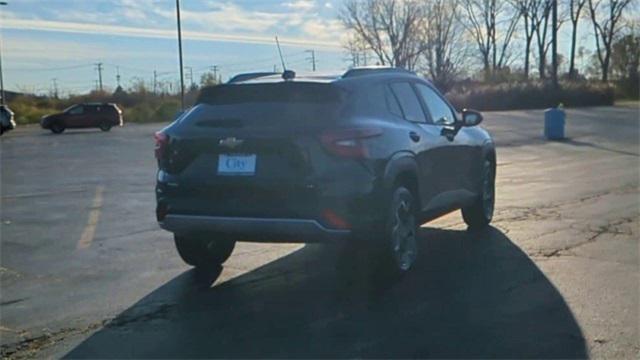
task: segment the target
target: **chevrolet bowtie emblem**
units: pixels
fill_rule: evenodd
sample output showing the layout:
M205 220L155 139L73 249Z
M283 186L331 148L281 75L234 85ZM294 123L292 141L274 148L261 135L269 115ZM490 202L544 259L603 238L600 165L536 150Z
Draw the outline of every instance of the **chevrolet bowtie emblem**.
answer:
M232 149L237 147L243 144L245 140L237 139L234 137L230 137L228 138L222 139L219 141L219 145L225 147L231 148Z

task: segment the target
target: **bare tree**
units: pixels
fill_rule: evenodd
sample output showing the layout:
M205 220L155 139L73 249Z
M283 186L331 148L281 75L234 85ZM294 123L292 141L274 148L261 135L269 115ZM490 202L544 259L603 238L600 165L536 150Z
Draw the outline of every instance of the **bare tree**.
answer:
M569 0L568 9L570 20L572 25L571 46L570 56L569 61L569 75L571 78L575 78L577 74L575 68L575 59L576 51L577 35L578 23L582 9L588 0Z
M596 53L601 72L601 80L604 82L608 81L613 41L620 28L618 27L624 9L632 0L588 0L590 15L594 29L594 34L596 42Z
M426 24L427 28L425 33L426 49L424 53L425 67L431 79L438 88L446 92L450 89L454 81L460 70L460 66L464 60L465 48L462 39L464 32L461 24L459 20L460 11L459 0L430 0L425 4Z
M546 78L547 57L548 51L553 41L552 33L548 30L554 25L550 23L554 2L556 0L531 0L527 9L529 13L528 16L531 22L531 27L536 38L536 42L538 55L538 68L539 76L542 80ZM563 16L557 20L555 31L559 29L564 21Z
M424 34L424 19L423 8L418 0L348 0L344 6L339 17L346 28L352 30L358 40L363 42L378 58L380 64L406 68L411 70L415 67L419 57L425 51L423 38Z
M524 67L524 75L525 79L529 79L530 65L531 45L535 31L537 25L532 16L539 0L514 0L513 4L519 12L523 19L525 31L525 44Z
M546 78L546 64L548 45L549 45L548 38L549 21L553 4L553 0L532 0L529 9L529 15L533 24L532 25L536 39L536 43L538 52L538 68L539 76L542 80Z
M497 0L463 0L462 5L465 11L466 18L465 25L468 31L475 42L482 58L485 76L485 78L489 78L497 70L504 68L509 60L510 56L509 47L511 41L520 17L520 12L509 3Z

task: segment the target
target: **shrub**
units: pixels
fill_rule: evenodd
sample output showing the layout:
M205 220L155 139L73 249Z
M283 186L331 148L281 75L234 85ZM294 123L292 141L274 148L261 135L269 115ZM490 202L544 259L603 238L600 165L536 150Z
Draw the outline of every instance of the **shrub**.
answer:
M45 115L57 112L58 110L49 103L45 102L36 103L31 97L19 96L12 100L8 105L15 115L15 119L18 124L22 124L39 123L40 119Z
M519 83L508 83L492 85L467 84L453 88L446 96L457 109L470 108L481 110L501 110L547 108L556 106L561 103L570 107L612 105L614 101L614 90L610 86L585 82L565 82L557 89L549 84L526 82Z
M175 117L176 114L180 108L180 102L177 100L173 100L169 99L161 103L156 109L153 115L153 121L172 121Z

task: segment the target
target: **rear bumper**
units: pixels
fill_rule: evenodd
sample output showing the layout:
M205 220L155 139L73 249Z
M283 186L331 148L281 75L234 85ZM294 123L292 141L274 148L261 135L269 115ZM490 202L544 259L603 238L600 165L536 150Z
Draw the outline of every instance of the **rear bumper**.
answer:
M188 215L168 214L159 224L161 228L176 233L221 233L234 236L241 241L286 242L300 242L304 243L313 242L336 241L347 239L351 234L351 230L339 230L326 228L316 220L306 219L260 218L231 217Z

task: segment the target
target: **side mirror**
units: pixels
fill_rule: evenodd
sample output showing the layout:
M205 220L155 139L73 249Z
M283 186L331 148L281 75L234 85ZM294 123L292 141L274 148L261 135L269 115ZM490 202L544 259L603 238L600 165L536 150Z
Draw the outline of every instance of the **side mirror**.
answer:
M475 126L481 123L483 119L483 117L481 113L477 111L469 109L463 109L462 114L462 126L467 127Z

